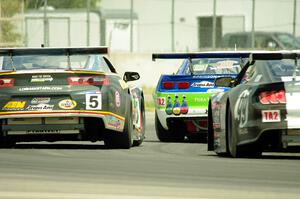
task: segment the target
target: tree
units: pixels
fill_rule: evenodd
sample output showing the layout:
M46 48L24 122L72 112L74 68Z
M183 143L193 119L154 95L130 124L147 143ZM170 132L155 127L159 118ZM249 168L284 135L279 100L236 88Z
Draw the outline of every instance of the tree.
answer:
M2 45L14 45L21 40L22 37L20 33L16 32L16 20L19 20L13 18L16 14L21 13L22 5L23 2L20 0L1 0L0 9L0 14L1 12L0 19L0 36L1 40L0 40Z
M48 6L52 6L55 8L86 8L87 6L87 0L47 0L47 4ZM26 8L31 9L36 9L40 7L44 6L44 0L25 0L26 2ZM97 2L100 2L100 0L90 0L90 7L92 8L96 8Z

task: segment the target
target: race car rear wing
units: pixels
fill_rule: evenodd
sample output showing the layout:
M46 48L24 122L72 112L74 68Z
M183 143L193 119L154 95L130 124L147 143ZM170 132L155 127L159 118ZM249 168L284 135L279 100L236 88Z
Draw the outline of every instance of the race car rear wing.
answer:
M247 58L250 56L251 52L200 52L198 53L156 53L152 54L152 60L154 61L157 59L187 59L206 58Z
M275 52L267 52L251 53L249 57L248 61L242 68L242 69L236 78L234 84L235 85L239 84L241 82L244 75L248 68L252 65L253 65L256 60L274 60L291 59L295 60L293 76L293 80L296 80L296 74L298 63L298 59L300 58L300 54L299 52L291 51L287 51L279 52L273 51Z
M275 51L273 52L255 53L251 53L249 57L249 62L252 62L256 60L273 60L290 59L296 59L300 58L300 53L298 52L292 52L294 51L288 52L275 52Z
M42 47L40 48L0 48L0 55L7 55L11 56L20 55L67 55L86 54L107 54L108 52L108 48L106 47L78 47L58 48L46 47Z

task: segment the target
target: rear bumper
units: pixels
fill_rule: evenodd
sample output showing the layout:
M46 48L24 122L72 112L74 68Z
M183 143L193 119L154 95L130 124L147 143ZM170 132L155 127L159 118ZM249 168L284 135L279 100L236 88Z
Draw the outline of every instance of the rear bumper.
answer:
M125 118L119 115L115 114L111 112L101 111L97 111L75 110L70 111L60 111L38 112L29 111L25 112L0 112L0 119L26 118L50 118L69 117L84 118L89 117L100 118L103 120L104 126L107 129L122 132L124 128L125 122ZM13 131L30 130L34 129L35 130L49 130L53 129L62 130L83 130L84 127L83 124L77 123L79 124L47 124L43 123L39 124L28 124L13 124L9 125L4 123L2 126L3 131L9 131L7 130Z
M207 118L207 109L202 109L198 108L200 109L189 109L189 113L187 114L182 114L177 116L175 115L167 115L164 109L158 109L156 110L158 118L160 122L164 129L169 129L168 124L167 126L167 121L170 120L174 119L175 120L198 120L202 118Z

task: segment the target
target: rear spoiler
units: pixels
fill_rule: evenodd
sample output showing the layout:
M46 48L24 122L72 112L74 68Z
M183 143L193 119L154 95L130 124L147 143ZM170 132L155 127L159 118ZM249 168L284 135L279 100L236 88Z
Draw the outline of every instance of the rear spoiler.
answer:
M249 58L249 62L252 62L256 60L273 60L290 59L296 59L300 58L300 53L296 52L269 52L267 53L254 53L250 54Z
M250 56L251 52L202 52L200 53L158 53L152 54L152 60L154 61L157 59L186 59L205 58L247 58Z
M238 75L235 81L235 85L239 84L242 80L243 76L249 67L257 60L274 60L291 59L295 60L293 76L293 79L295 82L296 78L296 71L298 63L297 59L300 58L300 52L290 51L277 52L275 51L273 52L265 52L251 53L249 57L248 61L243 67L241 71Z
M58 48L46 48L42 47L40 48L0 48L0 55L7 55L11 56L20 55L67 55L86 54L107 54L108 52L108 48L106 47L78 47Z

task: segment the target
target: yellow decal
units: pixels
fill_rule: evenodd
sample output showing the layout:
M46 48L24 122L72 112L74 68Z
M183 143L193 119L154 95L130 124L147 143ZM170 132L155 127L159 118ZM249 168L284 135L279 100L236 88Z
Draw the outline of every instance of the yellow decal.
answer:
M127 83L123 80L119 80L120 85L122 88L123 89L129 88L128 87Z
M76 101L68 99L67 99L60 101L59 104L58 104L61 109L72 109L76 107L77 105Z
M5 106L4 105L3 109L11 109L9 110L14 109L23 109L25 107L26 103L26 101L11 101L7 102Z

